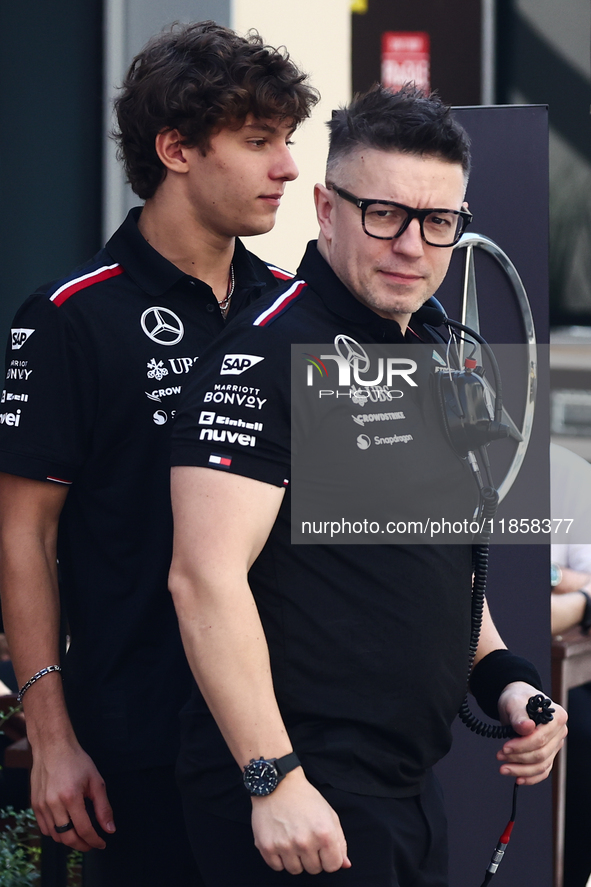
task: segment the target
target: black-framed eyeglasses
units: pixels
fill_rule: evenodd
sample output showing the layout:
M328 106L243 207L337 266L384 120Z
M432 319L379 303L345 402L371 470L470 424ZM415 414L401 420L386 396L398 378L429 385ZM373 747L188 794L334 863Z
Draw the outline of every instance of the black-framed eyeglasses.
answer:
M356 205L362 211L362 228L367 235L378 239L389 240L400 237L414 218L419 219L421 237L429 245L437 247L452 247L458 242L468 224L472 221L472 214L464 210L439 209L435 208L417 209L392 201L376 199L362 199L331 183L327 184L339 197Z

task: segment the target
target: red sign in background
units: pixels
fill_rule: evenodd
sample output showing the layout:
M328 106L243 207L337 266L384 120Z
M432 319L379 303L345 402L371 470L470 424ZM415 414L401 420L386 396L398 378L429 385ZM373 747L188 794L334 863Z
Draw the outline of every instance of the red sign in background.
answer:
M419 87L428 92L430 91L430 38L427 32L393 32L389 31L382 33L382 46L381 79L382 85L393 90L399 90L407 81L414 81Z

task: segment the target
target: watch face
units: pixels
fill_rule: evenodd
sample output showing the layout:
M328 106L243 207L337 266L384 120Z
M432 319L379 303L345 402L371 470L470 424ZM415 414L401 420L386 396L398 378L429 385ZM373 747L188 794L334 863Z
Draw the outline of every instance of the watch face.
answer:
M265 796L271 793L277 786L279 781L277 771L273 763L262 758L258 760L253 760L245 767L243 775L243 780L246 787L250 794L260 796Z
M557 586L560 582L562 578L562 571L558 565L554 563L551 563L551 587Z

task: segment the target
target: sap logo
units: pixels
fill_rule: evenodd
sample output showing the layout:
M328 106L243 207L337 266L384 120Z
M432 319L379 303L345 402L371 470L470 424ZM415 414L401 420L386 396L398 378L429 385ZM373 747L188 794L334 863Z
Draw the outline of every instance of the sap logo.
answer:
M221 430L209 428L203 428L200 433L200 440L212 440L217 442L236 443L242 446L249 446L254 447L256 444L256 436L238 432L234 432L227 430Z
M8 426L18 426L20 422L21 412L19 408L16 413L8 412L4 413L0 413L0 425L4 424Z
M34 333L34 329L19 328L17 329L11 329L11 346L12 350L19 350L23 346L30 336Z
M27 381L31 374L32 374L32 370L23 369L12 367L7 370L6 376L6 380L18 380Z
M180 394L183 386L175 386L173 387L169 387L165 389L156 389L151 392L145 392L146 396L152 401L161 402L161 398L173 395Z
M28 401L29 395L27 394L17 394L9 392L3 390L0 401L3 403L7 401L19 401L24 402Z
M198 358L184 357L176 358L169 359L169 363L173 372L178 375L188 373Z
M240 375L264 359L263 357L246 354L226 354L222 361L222 366L220 371L220 375L230 374L235 375Z

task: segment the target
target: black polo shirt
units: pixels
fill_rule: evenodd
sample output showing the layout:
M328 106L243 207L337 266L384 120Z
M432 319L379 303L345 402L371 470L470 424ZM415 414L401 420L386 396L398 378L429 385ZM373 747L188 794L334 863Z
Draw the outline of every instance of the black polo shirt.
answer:
M135 209L96 257L66 278L43 287L27 300L15 317L7 352L5 387L0 408L0 470L21 476L71 485L59 526L58 550L62 592L72 641L63 668L68 706L79 741L103 771L168 764L174 761L178 744L177 714L188 693L189 676L167 583L172 543L172 523L169 491L170 431L179 396L204 349L225 326L211 287L183 273L151 247L136 228L140 209ZM237 241L233 261L236 282L229 317L278 283L268 267Z
M268 641L276 696L294 746L308 775L316 782L363 794L402 797L419 793L426 770L448 751L451 740L450 727L466 689L470 626L471 552L470 545L292 545L290 541L290 351L292 343L331 343L339 333L362 343L434 341L417 322L404 338L397 323L381 318L356 300L335 275L311 243L294 280L275 296L247 309L204 356L199 377L193 377L183 393L173 435L173 464L212 467L288 488L267 545L250 571L250 581ZM185 717L186 730L180 772L217 812L236 816L240 778L197 692ZM419 496L427 496L465 468L448 445L438 424L420 425L418 417L412 429L424 452L432 455L411 479ZM390 470L383 482L393 488L405 481L397 467L396 447L388 447ZM260 754L272 756L274 749L260 749Z

